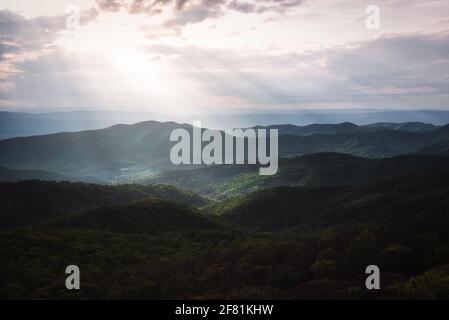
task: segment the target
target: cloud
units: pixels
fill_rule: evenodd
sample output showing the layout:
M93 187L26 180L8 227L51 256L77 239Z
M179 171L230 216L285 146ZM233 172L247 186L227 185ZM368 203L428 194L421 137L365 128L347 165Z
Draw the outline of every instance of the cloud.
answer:
M32 19L27 19L24 17L8 10L2 10L0 13L0 40L4 43L14 43L15 47L19 46L23 48L37 48L49 43L54 39L55 33L65 28L65 16L45 17L39 17Z
M53 42L58 36L60 32L66 29L66 22L68 14L53 16L40 16L30 19L25 18L21 15L8 10L0 10L0 91L4 91L12 86L11 79L25 72L20 65L27 60L34 60L50 51L54 50ZM95 19L98 15L98 11L94 8L80 12L80 23L84 25Z
M141 27L140 30L144 32L147 38L154 39L167 36L181 36L184 26L191 24L197 24L209 19L217 19L231 12L238 12L244 14L259 14L267 12L271 12L277 14L286 12L291 9L302 5L308 0L96 0L99 12L117 12L124 11L130 14L143 14L151 16L161 16L162 12L167 14L163 16L163 21L153 24Z
M203 21L209 18L214 18L219 16L223 14L222 8L218 6L218 7L212 6L214 7L206 6L201 4L197 4L188 7L188 8L182 10L176 14L175 18L171 19L164 23L165 27L179 26L185 25L193 23L198 23Z
M167 27L201 22L209 18L216 18L225 14L231 11L236 11L242 13L261 13L270 11L275 12L284 12L292 8L302 5L306 0L248 0L244 1L230 0L96 0L100 10L112 12L116 12L124 10L132 14L138 14L142 13L150 15L159 14L165 10L169 10L173 12L173 17L163 25Z
M354 43L350 46L302 53L295 52L278 54L247 52L240 50L217 50L191 46L177 47L166 45L152 45L146 48L149 54L159 57L163 63L169 63L178 73L163 89L177 91L180 82L194 82L200 90L194 91L199 100L211 104L221 101L231 101L237 106L286 107L290 106L401 107L440 107L446 105L449 95L449 35L445 34L387 35L376 40ZM117 106L115 102L144 105L144 100L139 100L139 96L133 97L118 77L114 79L108 71L110 67L98 56L81 57L85 65L81 66L74 63L80 57L59 51L52 51L38 57L20 62L16 65L23 73L14 77L15 87L6 82L1 85L2 99L15 102L22 106L73 107L90 105L101 106ZM173 106L158 104L158 108ZM100 100L101 96L110 100Z
M410 35L394 35L384 36L374 40L358 42L346 47L300 53L285 53L281 54L259 53L230 50L217 50L195 47L150 46L148 51L170 59L178 64L189 77L201 83L210 92L217 96L238 98L245 101L250 105L317 105L342 104L348 106L403 107L446 106L449 96L449 34L412 34Z
M418 95L423 96L431 94L449 94L449 34L416 34L412 35L396 35L384 36L376 40L359 44L357 48L338 51L331 55L329 62L329 67L335 74L345 74L350 81L361 88L362 93L372 92L379 96Z
M0 91L2 103L8 101L29 106L117 106L116 101L128 106L163 101L156 107L168 107L174 103L189 104L202 103L213 105L217 102L235 102L237 106L326 106L331 105L387 107L446 107L449 100L449 34L443 32L375 35L371 33L368 40L354 42L353 39L367 39L364 33L357 33L357 37L342 37L341 44L305 52L299 46L282 43L265 44L253 47L240 43L244 35L232 38L236 45L212 45L201 37L201 41L171 41L152 41L156 38L181 35L183 26L222 16L231 11L249 14L269 13L269 18L301 5L305 1L271 0L250 1L242 0L152 0L120 0L112 1L98 0L100 11L116 11L125 10L130 13L157 14L169 10L171 15L162 15L155 19L132 16L137 22L132 25L133 31L148 20L155 25L141 26L138 30L151 38L137 43L147 45L144 60L158 60L153 69L143 71L140 59L133 65L126 62L118 66L105 63L109 56L82 56L89 50L75 50L69 53L54 45L56 40L65 27L65 15L27 19L20 15L9 11L0 11ZM83 24L95 19L99 11L93 9L82 14ZM223 25L217 20L218 30L229 37L231 30L221 30ZM142 90L134 91L136 82L143 83ZM276 22L260 30L280 27ZM127 50L122 60L133 60L134 55L127 56ZM203 25L205 29L214 25L214 21ZM171 95L176 95L178 101L168 99ZM133 72L129 80L127 66ZM254 18L263 22L266 16ZM159 95L165 99L151 100ZM290 29L278 29L280 33ZM189 99L193 95L197 100Z
M250 1L238 1L236 0L229 3L228 8L234 10L238 11L242 13L261 13L270 11L277 12L284 12L292 8L302 5L306 0L271 0L248 2Z

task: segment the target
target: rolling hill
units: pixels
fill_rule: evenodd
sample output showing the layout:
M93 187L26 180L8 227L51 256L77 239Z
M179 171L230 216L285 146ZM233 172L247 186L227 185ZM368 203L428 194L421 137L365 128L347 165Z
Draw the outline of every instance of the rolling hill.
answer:
M253 229L265 231L282 230L298 227L321 227L351 223L376 223L393 225L398 228L410 231L417 228L435 232L444 232L449 225L449 171L438 171L428 170L414 172L377 181L365 186L343 187L281 187L264 190L216 204L213 211L242 226Z
M321 133L304 136L290 135L284 135L279 137L279 149L282 157L289 157L306 154L321 152L331 152L346 153L362 157L373 158L379 158L390 157L415 152L433 144L446 140L449 134L449 126L445 126L429 132L409 132L385 129L364 131L360 132L352 132L328 134Z
M0 167L0 182L16 182L24 180L33 180L56 181L77 181L77 179L66 176L52 172L41 170L25 170L11 169L3 167Z
M364 184L383 177L387 177L410 171L425 169L449 169L449 158L442 156L419 154L414 154L382 159L367 159L346 154L328 153L318 153L290 159L281 159L278 173L273 176L260 176L256 166L215 166L191 170L177 171L169 171L149 178L145 178L135 181L144 184L168 184L191 190L205 196L220 200L236 196L256 190L280 186L312 186L349 185Z
M443 141L430 146L425 148L420 151L421 153L434 154L440 155L449 156L449 140L447 141Z
M30 225L43 222L49 219L72 213L91 209L102 206L115 205L150 198L162 198L193 205L202 206L207 203L204 199L192 193L184 191L168 186L144 186L132 185L108 186L82 183L31 181L25 181L16 183L0 183L0 227L17 227Z
M381 179L360 186L281 187L268 189L235 198L200 210L174 200L180 195L161 199L161 193L173 195L171 189L137 186L110 187L69 183L25 182L0 184L0 217L6 212L25 218L37 208L38 218L31 224L22 223L15 228L0 229L0 298L5 299L295 299L361 299L448 298L449 229L449 170L423 170ZM368 264L377 264L382 271L382 292L366 291L363 272ZM82 269L82 290L67 291L62 280L66 266L75 263ZM211 216L206 213L214 213L220 216Z
M49 222L45 224L45 228L58 228L81 229L106 231L118 233L153 233L162 232L191 231L197 229L202 229L210 231L224 229L227 225L219 218L205 215L195 208L172 200L154 199L148 199L125 204L97 208L81 213L72 215L68 215Z
M170 133L175 129L183 126L173 123L144 122L134 125L117 125L106 129L71 133L61 133L43 136L38 136L12 139L0 141L0 164L17 169L36 169L53 171L82 178L93 177L100 179L108 179L142 167L149 169L162 167L166 168L170 165L169 158L170 143L169 139Z

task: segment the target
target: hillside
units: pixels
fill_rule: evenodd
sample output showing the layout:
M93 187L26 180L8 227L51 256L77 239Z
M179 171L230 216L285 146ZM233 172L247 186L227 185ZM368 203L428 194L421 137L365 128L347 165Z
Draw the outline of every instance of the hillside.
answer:
M445 228L449 227L449 197L449 171L419 171L377 181L365 186L345 187L317 187L313 188L297 187L282 187L260 191L215 205L213 209L217 214L223 215L232 221L245 227L260 230L276 230L289 229L297 227L321 227L349 223L376 222L395 226L404 229L429 227L428 231L444 232ZM436 226L433 221L439 221Z
M426 170L383 179L363 186L343 187L283 187L265 190L224 202L208 209L222 214L218 217L208 216L193 207L170 200L150 199L100 207L49 219L45 222L27 228L0 230L0 298L7 299L311 299L449 298L449 288L447 282L449 261L447 232L449 225L449 171L430 171ZM64 289L60 279L65 267L75 261L82 269L82 290L71 292ZM382 271L382 292L365 291L363 272L368 264L377 264ZM5 184L16 193L19 184L23 193L36 192L32 183ZM54 189L66 187L55 182L53 191L55 198L46 200L64 208L65 202L56 202L60 195ZM235 228L231 222L239 223L243 228Z
M52 172L41 170L25 170L11 169L3 167L0 167L0 182L16 182L24 180L33 180L56 181L76 181L76 179L66 176Z
M113 206L96 208L83 213L65 216L45 224L45 228L62 228L96 230L107 231L119 233L151 233L175 231L189 231L197 229L212 230L224 229L225 225L219 218L207 216L194 207L171 200L153 199L147 199L126 204Z
M150 198L161 198L201 206L206 204L205 200L194 194L168 186L143 186L133 185L107 186L81 183L32 181L25 181L17 183L0 183L0 227L11 227L24 226L43 222L49 219L80 211L91 209L101 206L115 205Z
M167 169L170 165L169 158L170 143L169 137L172 130L184 126L173 123L160 123L151 121L130 125L117 125L106 129L71 133L61 133L43 136L37 136L22 138L17 138L0 141L0 164L14 169L36 169L53 171L78 177L95 177L99 179L108 179L143 168L148 169L163 167Z
M304 136L290 135L284 135L279 137L279 149L282 157L289 157L320 152L331 152L346 153L362 157L373 158L382 158L395 156L415 152L435 143L446 140L449 135L447 126L428 132L409 132L385 129L357 132L326 134L323 133Z
M439 143L437 143L435 144L425 148L420 151L421 153L434 154L440 155L449 156L449 141L443 141Z
M144 184L151 184L158 183L175 185L181 188L192 190L202 195L217 199L223 199L262 189L280 186L314 186L363 184L381 178L421 169L449 169L449 158L441 156L420 154L412 155L407 155L383 159L369 159L352 156L347 154L327 153L318 153L290 159L281 159L278 173L273 176L260 176L256 166L216 166L192 170L176 171L170 171L148 178L144 178L135 181Z

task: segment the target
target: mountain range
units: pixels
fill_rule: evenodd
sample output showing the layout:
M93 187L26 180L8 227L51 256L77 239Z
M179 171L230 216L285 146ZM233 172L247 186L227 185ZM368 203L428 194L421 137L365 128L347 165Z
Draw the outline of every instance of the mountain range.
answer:
M191 125L169 122L165 123L151 121L128 125L116 125L105 129L70 133L60 133L48 135L0 140L0 165L9 169L32 170L43 170L85 181L122 182L131 181L139 177L176 169L191 169L190 166L176 167L170 163L170 150L174 143L170 143L169 138L172 131L179 128L183 128L192 131ZM385 127L359 126L349 123L331 125L314 125L305 127L287 126L274 126L280 130L279 145L280 158L288 158L322 152L331 152L344 153L367 158L382 158L429 150L432 153L440 153L441 149L438 145L449 140L449 126L436 127L431 130L428 126L421 124L398 126L393 130ZM417 131L410 131L413 126Z
M212 110L210 114L175 114L167 115L149 112L129 111L125 112L117 111L81 111L40 113L12 112L0 111L0 139L57 133L62 132L72 132L101 129L118 123L129 124L145 121L154 120L162 122L171 121L182 123L191 123L200 119L205 127L223 129L241 127L250 127L260 125L267 126L287 123L298 126L307 126L316 123L336 124L349 121L358 125L366 125L374 123L378 126L386 126L391 129L408 122L412 123L425 122L423 129L428 129L429 124L438 126L449 123L449 112L445 111L421 110L405 111L391 111L371 109L317 110L267 110L263 113L259 110L244 110L234 109L234 113L229 115L229 110ZM416 130L413 124L411 129Z
M448 155L449 126L442 124L380 122L371 124L337 123L300 126L263 124L249 127L279 129L280 160L278 173L273 176L260 176L257 165L173 166L169 160L170 145L169 138L172 130L180 128L192 131L191 125L156 121L116 125L103 129L0 140L0 214L0 299L301 299L449 299L449 293L449 159ZM82 290L70 291L64 289L64 269L75 263L82 269ZM378 265L381 271L382 291L370 291L365 288L366 265Z

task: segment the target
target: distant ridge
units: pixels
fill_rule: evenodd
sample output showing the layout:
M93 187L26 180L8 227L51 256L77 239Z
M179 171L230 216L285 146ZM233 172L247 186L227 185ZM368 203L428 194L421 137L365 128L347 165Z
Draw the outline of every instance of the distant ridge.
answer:
M170 142L170 136L173 130L181 128L191 131L192 125L169 122L146 121L130 125L118 124L105 129L8 139L0 141L0 166L23 170L41 170L55 172L81 180L93 179L110 183L131 181L138 177L159 173L163 171L180 169L170 162L170 152L174 143ZM268 127L280 129L279 146L279 158L291 158L314 153L331 152L349 154L366 158L383 158L418 152L437 143L449 140L449 125L425 132L415 132L378 128L366 128L347 122L339 124L313 125L305 127L300 127L289 125ZM180 168L184 169L192 169L192 165Z
M419 122L415 122L395 123L384 122L382 123L374 123L369 125L365 125L364 127L369 128L378 128L382 127L388 129L401 131L416 132L427 132L432 131L438 129L438 126L431 124Z
M148 120L163 121L172 121L180 123L191 123L195 120L201 120L204 127L224 129L237 127L241 128L259 126L269 126L277 124L291 124L301 126L305 126L316 123L336 124L346 122L351 122L361 126L373 123L391 123L422 122L437 125L449 124L449 111L421 110L399 111L390 111L369 109L345 109L343 110L269 110L262 112L258 110L238 110L234 114L224 113L193 115L164 115L150 112L86 111L36 113L0 112L0 139L4 139L21 136L41 135L62 132L72 132L101 129L120 123L131 124Z

